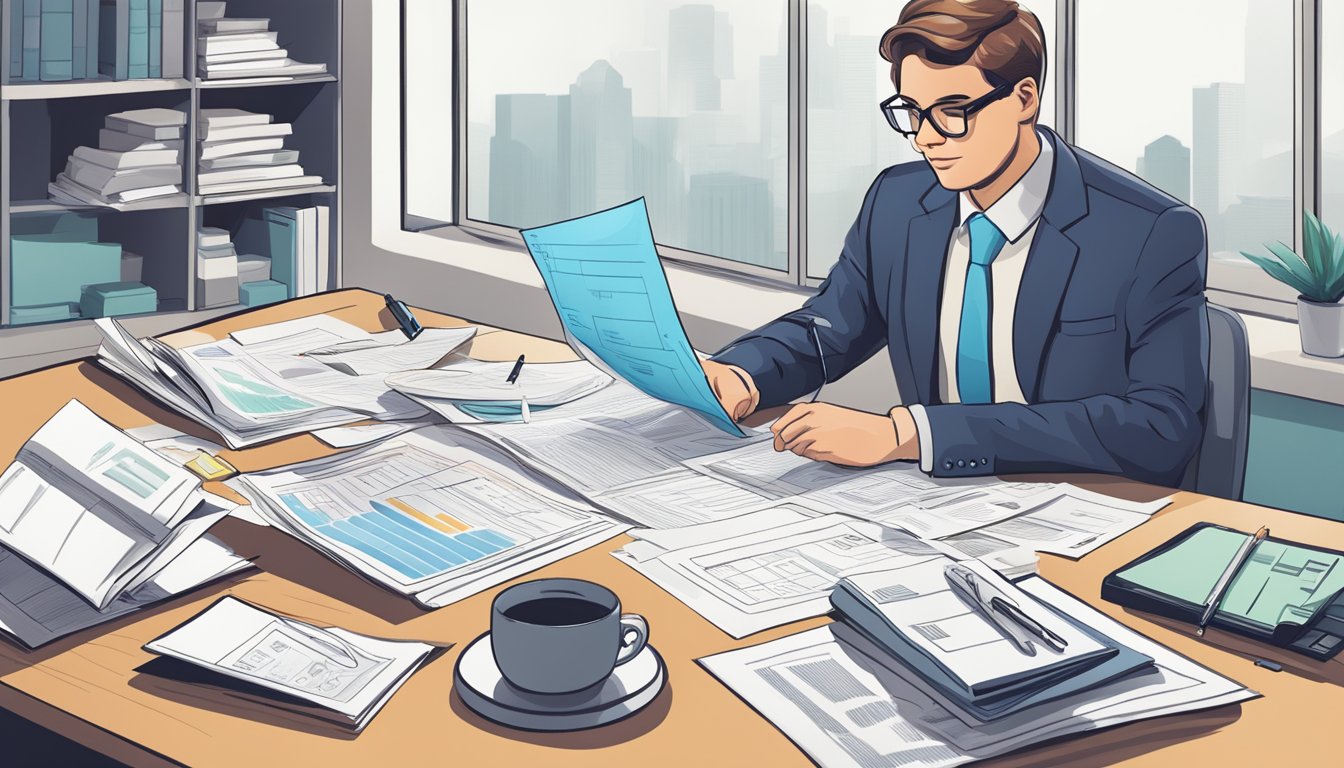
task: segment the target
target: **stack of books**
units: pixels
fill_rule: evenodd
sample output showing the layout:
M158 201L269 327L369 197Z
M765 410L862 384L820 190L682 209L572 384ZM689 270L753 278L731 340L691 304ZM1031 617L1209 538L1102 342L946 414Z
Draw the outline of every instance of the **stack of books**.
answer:
M284 137L293 133L290 123L272 123L272 115L253 113L235 109L202 109L200 113L200 160L198 172L198 190L201 195L246 192L322 184L322 177L305 175L302 166L298 164L298 151L284 149Z
M70 157L65 170L47 187L52 200L68 205L94 205L121 208L130 203L180 193L182 180L181 152L186 115L182 111L160 108L153 108L118 113L106 116L97 147L78 147Z
M330 281L330 223L328 206L318 205L304 208L288 206L272 206L261 209L258 216L249 217L242 222L234 239L237 250L247 255L242 260L265 258L268 277L265 281L245 280L241 286L242 303L249 306L311 294L327 289Z
M280 47L277 32L269 30L270 20L266 18L225 18L226 2L201 2L197 4L198 48L198 69L201 77L207 79L250 78L256 77L283 78L326 73L325 63L302 63L289 58L287 49Z
M205 226L197 232L196 305L201 308L213 308L237 304L239 296L239 260L228 230Z
M153 78L181 78L185 76L183 49L183 34L185 27L185 0L74 0L76 17L85 4L93 15L87 35L97 67L86 70L89 78L98 74L118 80ZM79 45L79 23L75 18L75 48ZM44 40L48 37L45 27L41 33ZM71 0L57 0L68 5ZM49 0L42 0L45 7Z

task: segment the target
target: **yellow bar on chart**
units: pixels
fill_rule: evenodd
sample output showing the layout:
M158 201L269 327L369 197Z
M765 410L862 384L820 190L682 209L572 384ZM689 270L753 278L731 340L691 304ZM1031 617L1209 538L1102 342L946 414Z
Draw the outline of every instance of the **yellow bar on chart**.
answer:
M389 505L431 527L446 533L455 533L466 529L453 527L450 523L433 517L414 508L397 498L388 498L386 501Z

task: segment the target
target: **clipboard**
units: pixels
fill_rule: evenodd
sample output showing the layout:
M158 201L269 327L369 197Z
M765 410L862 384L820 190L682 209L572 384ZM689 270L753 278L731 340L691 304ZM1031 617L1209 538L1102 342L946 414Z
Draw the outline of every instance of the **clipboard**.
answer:
M1209 625L1317 659L1328 660L1344 649L1344 552L1303 544L1270 536L1255 544L1229 584L1211 618ZM1197 625L1219 578L1232 563L1240 546L1255 534L1209 523L1198 523L1167 542L1116 570L1103 580L1101 596L1112 603Z

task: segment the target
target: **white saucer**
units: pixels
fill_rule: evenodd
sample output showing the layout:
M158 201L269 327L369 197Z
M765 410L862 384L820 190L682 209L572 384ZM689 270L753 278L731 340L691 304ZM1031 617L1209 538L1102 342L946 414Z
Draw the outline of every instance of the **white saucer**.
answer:
M462 703L484 718L509 727L535 731L573 731L609 724L632 715L654 700L661 691L666 680L665 664L653 646L646 646L635 658L616 668L611 676L600 685L580 692L567 694L536 694L517 689L504 680L495 662L488 632L470 643L458 659L454 675L454 684Z

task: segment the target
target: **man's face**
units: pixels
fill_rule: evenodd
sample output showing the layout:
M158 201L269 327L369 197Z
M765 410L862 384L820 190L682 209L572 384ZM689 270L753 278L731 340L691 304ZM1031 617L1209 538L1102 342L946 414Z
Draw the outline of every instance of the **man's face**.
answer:
M1037 99L1034 83L1029 80L1019 83L1008 97L994 101L966 118L965 135L957 138L947 138L935 130L931 120L924 120L912 140L915 149L923 154L944 188L959 191L979 187L1002 169L1016 150L1022 123L1034 116ZM931 64L914 55L903 58L900 71L901 95L909 103L928 109L936 104L953 106L968 103L995 90L979 69L969 64L946 66Z

